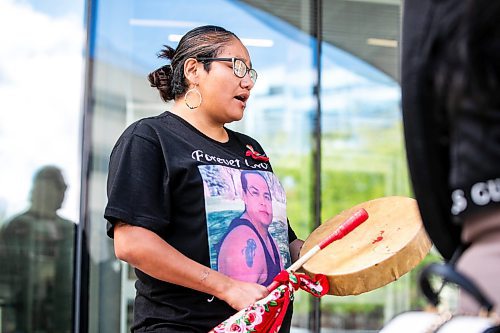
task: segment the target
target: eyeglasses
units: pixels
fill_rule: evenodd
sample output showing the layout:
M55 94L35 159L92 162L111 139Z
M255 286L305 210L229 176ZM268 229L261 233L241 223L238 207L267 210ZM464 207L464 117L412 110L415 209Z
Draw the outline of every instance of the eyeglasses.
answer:
M212 58L200 57L196 59L202 62L209 61L231 61L232 63L233 72L237 77L242 78L248 73L252 82L255 83L257 79L257 73L255 69L249 68L243 60L238 58Z

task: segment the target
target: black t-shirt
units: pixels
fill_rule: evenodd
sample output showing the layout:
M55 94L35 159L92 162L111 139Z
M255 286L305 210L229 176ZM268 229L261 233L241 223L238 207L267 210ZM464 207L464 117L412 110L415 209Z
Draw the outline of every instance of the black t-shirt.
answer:
M286 201L283 189L274 175L270 163L259 158L266 155L257 141L247 136L227 129L229 140L225 143L218 142L206 136L181 118L169 112L161 115L140 120L128 127L119 139L112 152L109 166L108 189L108 203L105 210L105 217L108 221L108 235L113 238L113 226L118 221L145 228L154 232L187 257L213 269L217 268L217 252L218 244L231 220L241 213L245 208L241 200L241 170L254 170L265 178L273 198L273 222L269 229L280 248L282 260L286 267L291 263L287 244L297 238L286 220ZM228 304L216 298L209 302L212 296L193 290L158 280L136 269L138 280L136 284L137 294L134 307L134 331L177 332L207 332L235 312ZM252 150L261 156L250 154Z

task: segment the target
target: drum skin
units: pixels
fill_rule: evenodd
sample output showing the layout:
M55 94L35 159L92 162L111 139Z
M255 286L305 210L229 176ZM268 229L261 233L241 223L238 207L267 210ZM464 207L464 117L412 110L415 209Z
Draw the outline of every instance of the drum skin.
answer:
M314 230L306 240L299 254L304 254L335 230L338 226L356 211L363 208L367 211L369 216L367 220L343 238L334 242L316 254L301 267L304 272L313 277L317 274L323 274L327 276L330 283L330 289L329 294L342 296L349 295L356 295L376 289L396 280L416 266L428 253L432 245L422 223L416 200L407 197L397 196L391 196L371 200L357 205L340 213L327 221Z

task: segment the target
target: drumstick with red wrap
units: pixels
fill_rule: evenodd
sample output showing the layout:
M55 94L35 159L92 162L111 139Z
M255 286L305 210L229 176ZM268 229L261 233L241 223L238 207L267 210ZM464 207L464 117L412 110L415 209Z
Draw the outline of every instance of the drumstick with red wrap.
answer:
M332 233L312 248L287 269L288 272L294 272L299 269L302 265L318 252L326 247L333 242L342 238L353 230L362 223L368 219L368 215L367 211L363 207L354 213L346 220ZM274 281L266 288L271 291L278 287L281 283Z

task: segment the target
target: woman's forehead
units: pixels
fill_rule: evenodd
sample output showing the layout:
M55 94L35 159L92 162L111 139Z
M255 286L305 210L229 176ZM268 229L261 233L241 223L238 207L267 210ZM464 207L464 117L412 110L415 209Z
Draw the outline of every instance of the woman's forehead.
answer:
M233 57L242 59L246 61L250 62L250 56L248 51L246 47L238 40L234 39L228 43L221 49L221 53L217 56L220 57Z

